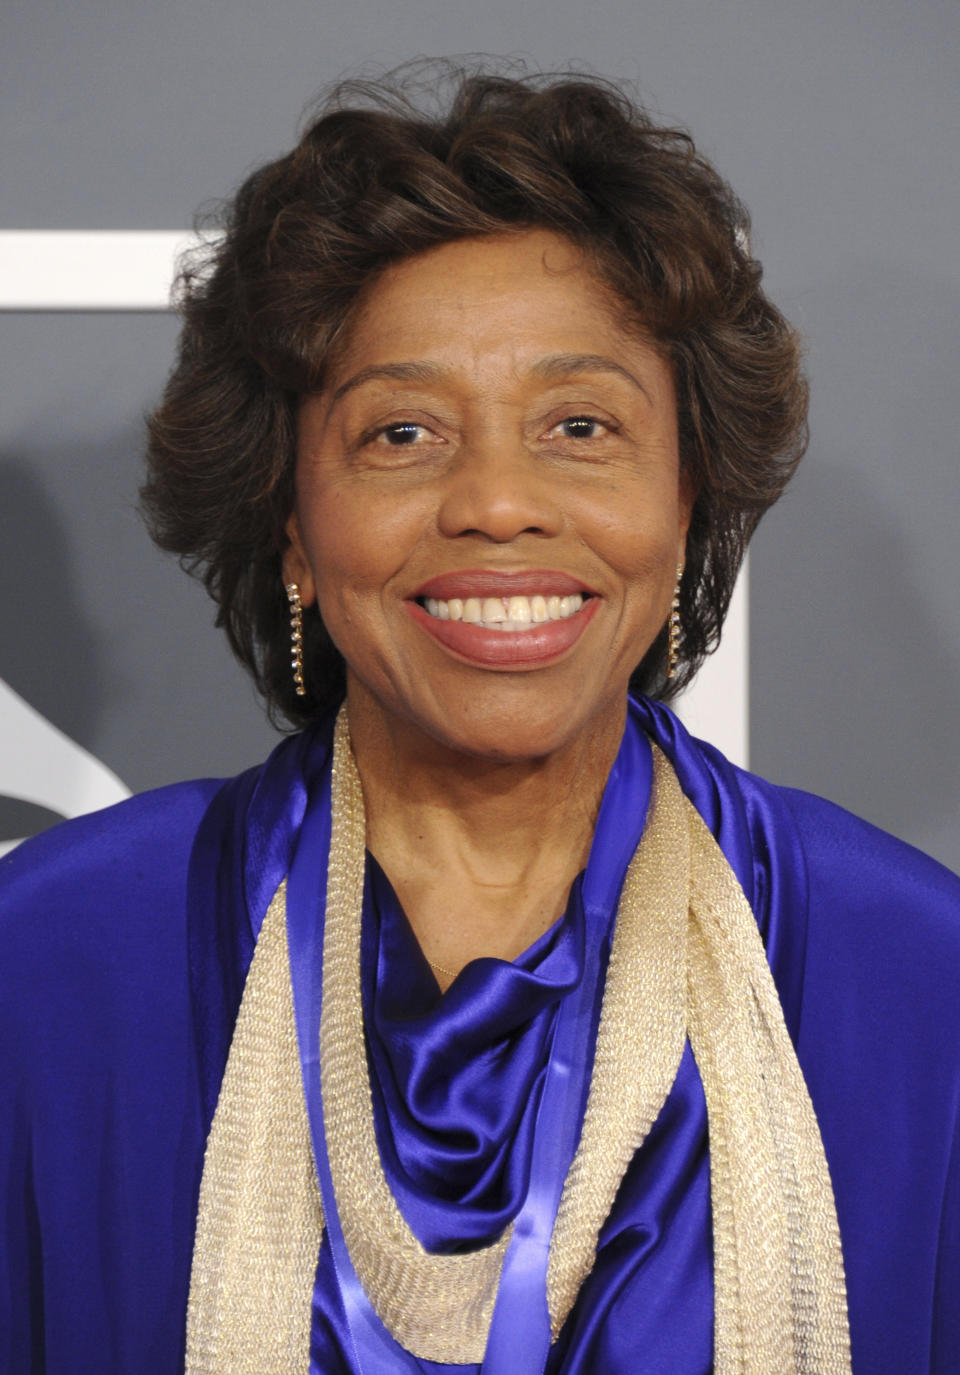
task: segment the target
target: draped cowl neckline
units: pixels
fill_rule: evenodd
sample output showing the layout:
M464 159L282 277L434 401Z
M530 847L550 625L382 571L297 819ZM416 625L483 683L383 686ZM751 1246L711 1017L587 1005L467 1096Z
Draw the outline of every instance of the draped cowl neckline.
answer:
M513 962L488 957L471 961L442 995L386 874L368 854L364 901L362 972L368 1059L378 1146L390 1186L413 1232L427 1249L447 1253L470 1250L497 1237L518 1212L527 1190L534 1124L558 1009L583 978L588 903L591 909L590 930L601 935L605 968L617 899L627 866L639 840L650 796L651 756L648 739L638 733L628 737L608 780L586 869L573 881L563 915ZM583 1051L591 1060L603 991L602 977L597 987L590 1038ZM580 1112L582 1118L590 1079L588 1066Z

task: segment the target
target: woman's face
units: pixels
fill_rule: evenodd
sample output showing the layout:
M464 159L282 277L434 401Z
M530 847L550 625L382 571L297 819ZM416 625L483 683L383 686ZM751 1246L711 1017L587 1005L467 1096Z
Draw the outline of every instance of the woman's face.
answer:
M299 583L306 606L317 599L326 626L347 662L350 700L464 753L495 759L541 758L621 719L628 679L667 618L689 518L690 498L679 472L675 391L671 371L654 346L627 332L610 297L569 242L545 230L450 243L389 268L370 291L324 391L305 398L300 409L295 502L283 575Z

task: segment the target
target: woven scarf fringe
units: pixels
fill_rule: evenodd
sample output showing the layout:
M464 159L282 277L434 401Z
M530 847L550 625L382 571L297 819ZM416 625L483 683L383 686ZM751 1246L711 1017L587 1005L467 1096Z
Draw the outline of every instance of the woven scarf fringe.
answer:
M689 1038L704 1086L708 1112L714 1240L716 1375L843 1375L851 1370L844 1267L833 1193L816 1117L787 1028L757 926L746 899L719 846L692 805L685 802L691 841L691 878L687 1005Z
M313 1283L324 1226L303 1090L290 981L285 916L285 885L281 885L266 914L244 989L241 1006L205 1152L188 1303L186 1365L188 1375L305 1375L309 1371Z
M593 1078L580 1143L564 1187L550 1254L547 1295L556 1336L595 1257L596 1240L626 1169L664 1105L688 1034L704 1085L708 1111L715 1260L715 1369L718 1375L847 1375L850 1369L845 1283L834 1201L819 1131L751 910L729 865L697 811L684 799L670 764L655 747L651 810L621 896L597 1040ZM250 970L205 1156L188 1310L187 1375L291 1375L308 1372L312 1295L323 1224L297 1048L282 884L267 913ZM382 1186L382 1169L365 1149L358 1174L343 1165L358 1160L330 1143L334 1177L354 1264L375 1308L397 1339L422 1356L436 1342L436 1317L449 1324L447 1294L457 1292L472 1315L468 1332L446 1331L441 1360L476 1361L476 1321L489 1322L491 1276L498 1275L505 1239L472 1256L472 1273L422 1249ZM362 799L343 714L337 724L328 913L356 905L363 855ZM357 1076L365 1063L361 1024L354 1066L337 1026L322 1034L325 1055L336 1038L336 1077L346 1084L367 1145L373 1128L368 1086ZM325 947L324 961L344 958L349 1024L359 1017L359 926L345 934L340 956ZM392 1297L398 1285L422 1297L399 1321ZM357 1190L362 1190L374 1214L356 1215Z

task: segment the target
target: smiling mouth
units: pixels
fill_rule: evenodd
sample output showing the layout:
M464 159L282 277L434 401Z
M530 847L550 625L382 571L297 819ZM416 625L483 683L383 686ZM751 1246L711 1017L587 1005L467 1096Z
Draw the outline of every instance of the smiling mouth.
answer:
M602 599L586 591L551 591L548 584L542 592L513 593L499 596L434 597L423 594L406 603L410 616L433 640L460 659L486 669L508 671L539 668L566 656L583 636Z
M590 598L589 593L576 593L569 595L544 594L476 597L441 599L430 597L417 597L417 603L435 620L457 622L499 632L529 632L553 622L566 620L576 615Z

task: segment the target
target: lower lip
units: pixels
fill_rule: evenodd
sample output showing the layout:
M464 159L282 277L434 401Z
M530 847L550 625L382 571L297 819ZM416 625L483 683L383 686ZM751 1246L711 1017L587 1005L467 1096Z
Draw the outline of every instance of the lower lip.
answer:
M544 622L531 629L520 631L499 631L463 621L443 620L432 616L417 602L406 603L412 618L437 641L463 659L484 667L513 669L544 664L561 656L577 642L594 615L600 598L591 596L579 611L565 619Z

